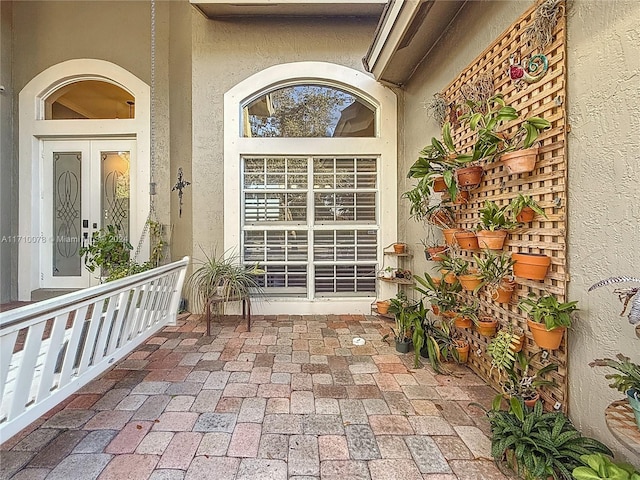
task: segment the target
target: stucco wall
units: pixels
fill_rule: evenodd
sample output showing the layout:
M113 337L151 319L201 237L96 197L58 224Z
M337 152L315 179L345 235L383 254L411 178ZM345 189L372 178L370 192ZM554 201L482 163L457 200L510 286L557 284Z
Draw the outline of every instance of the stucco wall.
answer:
M51 66L70 59L89 58L109 61L124 68L148 84L151 84L151 18L149 2L111 1L15 1L12 12L13 84L14 118L17 118L17 97L21 89L36 75ZM170 190L169 159L170 137L169 112L169 17L171 2L157 2L156 11L155 133L156 139L154 178L157 184L155 202L158 219L165 224L170 224ZM148 181L144 180L134 187L145 193L149 191ZM16 145L18 137L17 121L12 136ZM17 201L9 207L17 211ZM8 206L3 203L3 217ZM139 239L131 238L134 247ZM12 159L14 166L17 162L17 155Z
M640 3L634 0L607 2L576 0L569 15L568 30L568 110L571 129L568 146L569 186L568 213L569 217L568 254L570 275L569 298L579 301L580 316L570 337L569 354L569 377L570 409L572 418L584 432L602 439L622 456L640 466L639 456L623 448L608 432L602 412L611 401L622 398L621 394L607 387L609 382L603 378L606 369L593 370L586 365L593 359L622 352L640 364L640 343L627 319L618 316L622 308L613 292L615 285L587 293L588 287L600 279L620 275L640 277L640 92Z
M0 177L0 203L2 210L0 217L0 239L4 239L0 244L0 303L7 302L17 297L17 264L15 260L17 248L17 244L6 241L6 237L14 236L17 232L17 212L11 206L16 204L17 192L17 182L15 181L17 169L14 159L15 154L12 141L13 121L11 112L13 108L12 59L11 27L12 23L12 2L0 2L0 83L6 91L0 93L0 169L3 173Z
M575 0L568 21L568 93L567 104L571 129L568 140L569 190L569 300L579 300L580 314L569 337L569 416L584 433L599 439L611 447L619 458L639 464L638 457L625 448L609 433L604 420L604 410L609 403L623 396L608 388L602 371L596 372L586 365L594 358L624 352L640 363L640 341L626 320L617 316L621 308L610 287L587 294L586 289L598 280L613 275L640 275L640 222L640 162L640 95L638 89L640 78L640 31L638 27L640 4L634 1L594 2L590 0ZM409 82L404 93L403 141L404 149L399 168L399 191L406 191L413 183L404 178L418 151L434 136L439 136L439 128L423 107L425 101L445 86L519 16L530 6L529 2L470 2L434 51L423 63ZM419 240L425 236L424 227L412 221L400 225L402 237L419 249ZM422 273L428 263L418 255L414 270ZM399 219L408 217L408 203L401 201Z
M223 192L223 96L226 91L247 77L270 66L283 63L314 60L336 63L363 71L361 59L373 37L376 21L371 19L328 19L316 18L268 19L252 18L218 21L198 17L193 26L193 186L192 195L198 202L193 211L193 229L194 255L202 257L200 248L209 253L215 248L219 255L223 248L223 216L225 212ZM232 125L224 128L237 128ZM228 212L235 215L239 212Z

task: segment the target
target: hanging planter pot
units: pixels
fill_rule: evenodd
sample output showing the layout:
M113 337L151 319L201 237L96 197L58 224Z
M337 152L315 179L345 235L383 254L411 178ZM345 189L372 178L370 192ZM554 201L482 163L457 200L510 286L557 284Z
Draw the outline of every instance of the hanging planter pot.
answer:
M455 233L458 232L463 232L464 230L457 228L451 228L447 229L442 230L445 240L446 245L450 245L454 244L455 240Z
M457 279L454 273L450 271L445 269L441 269L440 272L442 273L444 282L448 284L453 284L455 283Z
M473 291L481 285L483 279L479 275L475 274L469 274L465 275L458 275L458 279L463 289L467 291Z
M493 337L496 333L497 329L497 320L487 316L488 317L481 317L478 321L476 325L476 329L480 335L489 337Z
M455 171L458 187L462 190L471 190L478 187L481 183L484 172L483 168L480 166L472 166L468 167L460 168Z
M492 299L498 303L508 303L512 296L516 284L514 280L508 279L503 279L499 287L494 291L492 295Z
M520 213L516 216L516 220L520 223L529 223L533 220L535 216L535 212L532 208L528 207L524 207Z
M540 400L540 394L538 393L536 393L534 397L526 399L524 399L524 402L527 407L532 408L534 407L536 403Z
M446 183L445 182L443 177L441 176L437 176L439 177L434 177L433 183L433 187L432 188L434 192L443 192L447 191Z
M489 230L479 230L476 234L478 240L478 244L481 249L502 250L505 241L508 233L506 230L497 230L493 231Z
M533 280L544 280L547 274L548 269L551 263L551 258L548 256L543 254L523 253L513 253L511 258L515 261L513 268L514 275L517 277Z
M467 363L470 349L470 346L468 342L464 340L455 340L456 348L458 355L458 362L462 364Z
M500 158L509 174L513 174L528 173L534 171L539 149L537 146L532 148L524 149L506 153L501 156Z
M473 324L472 320L468 317L458 316L454 318L454 326L458 328L464 329L471 328Z
M439 255L447 251L447 246L436 246L434 247L430 247L425 250L425 255L427 260L435 261L439 261L443 260L443 256Z
M457 242L461 249L466 250L476 250L479 248L477 236L474 232L463 231L459 231L454 234Z
M544 324L532 321L528 318L527 323L532 334L535 343L541 348L547 350L554 350L558 349L562 341L563 336L566 329L565 327L557 327L551 330L547 330Z
M469 191L461 190L459 191L458 191L456 196L454 200L453 201L454 204L459 205L467 204L469 200L470 196L470 195Z

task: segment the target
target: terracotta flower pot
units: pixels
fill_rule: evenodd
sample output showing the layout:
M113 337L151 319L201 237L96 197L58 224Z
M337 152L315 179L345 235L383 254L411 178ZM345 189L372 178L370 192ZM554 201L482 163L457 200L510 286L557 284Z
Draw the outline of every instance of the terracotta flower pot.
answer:
M443 258L440 254L446 251L447 250L447 246L438 246L434 247L431 247L426 249L427 257L428 260L437 261L441 261Z
M457 316L457 313L451 310L446 310L448 311L441 312L441 315L446 318L453 318Z
M436 305L432 305L431 307L434 314L435 315L439 315L440 311L438 306Z
M475 233L471 232L464 231L460 231L455 233L455 238L461 249L468 250L475 250L479 249L478 240Z
M497 320L490 317L481 317L476 325L476 329L480 335L491 337L495 335L497 330Z
M446 184L443 177L439 176L434 178L433 183L433 191L436 192L445 192L447 189Z
M461 340L456 340L456 349L458 353L458 363L467 363L470 349L470 346L468 342Z
M534 407L536 403L540 398L540 394L538 393L536 393L535 397L529 399L525 399L524 402L527 407L532 408Z
M466 190L470 190L479 186L481 182L484 171L481 166L472 166L470 167L459 168L455 172L458 186L462 189Z
M501 285L493 292L492 299L498 303L508 303L511 298L516 285L513 280L503 279Z
M392 245L395 253L397 254L401 254L405 253L406 245L402 243L397 243Z
M512 253L512 259L516 261L513 267L514 275L517 277L533 280L544 280L547 274L548 269L551 263L551 258L543 254L521 253Z
M562 341L563 336L566 329L565 327L558 327L551 330L547 330L544 324L532 321L528 318L527 323L532 334L534 341L540 348L548 350L554 350L558 349Z
M456 282L456 277L454 273L448 270L444 269L443 269L439 271L441 272L443 276L443 280L448 284L452 284Z
M510 174L528 173L534 171L539 149L538 147L532 148L514 151L503 154L500 158L508 172Z
M451 228L449 229L443 229L442 231L445 239L445 243L448 245L452 245L455 241L455 233L457 232L461 232L464 230L457 228Z
M470 197L470 193L467 191L461 190L463 191L458 191L455 199L453 199L453 203L459 205L468 203L468 201Z
M469 274L467 275L460 275L457 277L463 289L467 291L474 291L482 282L482 278L475 274Z
M387 299L383 301L377 301L376 304L376 308L378 313L382 315L387 314L389 309L390 303Z
M532 208L528 207L524 207L520 213L516 216L516 220L521 223L529 223L533 220L535 216L535 212Z
M471 319L467 317L457 316L454 320L454 326L458 328L471 328L473 324L473 323Z
M507 235L507 230L498 230L494 231L486 230L479 230L476 234L478 240L478 244L481 249L501 250L503 248Z

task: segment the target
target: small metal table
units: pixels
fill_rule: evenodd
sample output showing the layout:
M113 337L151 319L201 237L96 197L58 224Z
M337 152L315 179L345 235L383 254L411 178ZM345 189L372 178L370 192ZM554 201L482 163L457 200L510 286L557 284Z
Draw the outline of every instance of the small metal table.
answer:
M232 297L228 298L224 296L214 295L208 299L206 306L207 335L210 336L211 312L211 305L221 305L224 310L224 303L231 302L242 302L242 317L247 319L247 330L250 331L251 327L251 304L249 296L243 297Z

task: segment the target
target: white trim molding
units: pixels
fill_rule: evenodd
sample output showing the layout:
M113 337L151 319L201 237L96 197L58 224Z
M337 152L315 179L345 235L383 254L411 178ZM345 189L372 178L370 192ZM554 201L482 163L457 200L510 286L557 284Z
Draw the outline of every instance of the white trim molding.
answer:
M382 264L382 248L397 240L397 101L394 91L376 82L369 74L340 65L324 62L298 62L272 66L249 77L225 93L224 101L224 251L237 250L241 242L241 193L240 189L241 157L252 155L336 155L356 152L360 155L379 157L379 189L378 210L380 234L379 241L378 264ZM364 99L376 109L376 136L369 138L254 138L242 136L242 108L255 98L285 86L308 83L324 84L337 87ZM272 302L256 302L255 311L262 314L272 314L283 313L283 302L287 307L288 313L304 314L325 313L370 313L371 297L356 297L352 298L305 300L298 298L276 300Z
M32 79L19 93L19 237L23 239L34 239L42 235L40 210L43 176L41 154L43 140L56 138L79 139L105 139L128 138L136 140L136 156L138 160L136 174L142 188L132 189L132 193L142 191L136 212L132 212L132 218L139 218L131 227L131 239L140 238L149 207L149 198L146 186L150 177L150 89L147 84L125 69L108 61L93 59L73 59L51 66ZM44 100L54 91L68 84L84 80L99 80L115 84L132 94L136 101L135 119L86 120L45 120ZM40 244L36 241L22 241L18 248L18 300L31 300L31 291L40 288Z

